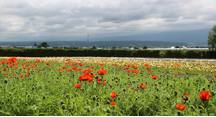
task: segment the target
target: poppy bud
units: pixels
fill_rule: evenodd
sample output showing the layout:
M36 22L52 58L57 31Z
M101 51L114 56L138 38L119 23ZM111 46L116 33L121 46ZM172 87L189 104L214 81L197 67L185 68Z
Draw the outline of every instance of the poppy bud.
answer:
M108 113L110 113L110 109L109 108L105 111Z
M158 99L159 98L156 94L155 98Z
M160 82L162 81L158 82L158 84L163 84Z
M186 101L188 100L188 97L186 97L184 98L182 99Z
M157 86L157 84L154 85Z
M66 98L70 98L70 95L68 94L66 94Z
M147 80L145 83L148 84Z
M77 97L78 95L77 91L76 93L75 91L74 96Z
M210 84L208 84L209 89L210 88Z
M33 90L36 88L33 86L32 89Z
M93 96L92 99L95 100L96 100L96 96Z
M117 83L118 83L117 79L116 82Z
M63 111L66 107L65 104L63 104L62 107Z
M203 110L201 108L200 111L201 115L203 112Z
M172 85L169 86L172 87Z
M125 92L126 90L124 87L123 91Z
M10 101L9 97L8 100L7 98L8 102Z
M27 102L26 104L25 102L25 106L28 106Z
M158 87L156 90L159 91Z
M200 89L198 89L198 92L200 92Z
M90 107L89 106L85 106L85 110L88 112L90 112Z
M28 94L28 97L30 97L30 94Z
M9 92L9 96L11 96L11 92Z
M61 100L60 103L63 104L64 104L63 100Z
M205 91L205 88L204 87L201 89Z
M174 94L176 97L177 95L177 91L175 89Z
M168 100L171 98L167 97L166 96L167 100Z
M133 84L134 83L137 81L133 80Z
M40 90L42 88L40 84L39 87Z
M177 112L178 116L181 116L181 112L179 111Z
M45 97L47 96L43 96L43 99L47 98Z
M8 81L7 80L6 78L4 81L4 82L6 85Z
M110 88L112 88L112 85L110 83Z
M127 83L123 83L126 85L127 85Z
M4 105L4 101L2 101L2 105Z

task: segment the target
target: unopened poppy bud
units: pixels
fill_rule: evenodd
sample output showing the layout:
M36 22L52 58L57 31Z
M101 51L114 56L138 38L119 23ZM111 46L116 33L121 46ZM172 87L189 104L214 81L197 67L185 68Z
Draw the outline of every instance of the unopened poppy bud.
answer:
M36 88L33 86L32 89L33 90Z
M147 80L145 83L148 84Z
M70 98L70 95L68 94L66 94L66 98Z
M175 89L174 94L176 97L177 95L177 91Z
M61 100L60 103L63 104L64 104L63 100Z
M40 84L39 87L40 90L42 88Z
M4 101L2 101L2 105L4 105Z
M110 113L110 109L109 108L105 111L108 113Z
M167 97L166 96L167 100L168 100L171 98Z
M202 89L203 90L205 90L204 86Z
M162 81L158 82L158 84L163 84L160 82Z
M93 96L92 99L95 100L96 100L96 96Z
M157 84L154 85L157 86Z
M65 104L63 104L62 107L63 111L66 107Z
M137 81L133 80L133 84L134 83Z
M117 83L118 83L117 79L116 82Z
M172 85L169 86L172 87Z
M110 88L112 88L112 85L110 83Z
M156 90L159 91L158 87Z
M11 92L9 92L9 96L11 96Z
M158 99L159 98L156 94L155 98Z
M27 102L26 104L25 102L25 106L28 106Z
M4 82L6 85L8 81L7 80L6 78L4 81Z
M124 87L123 91L125 92L126 90Z
M201 115L203 112L203 110L201 108L200 111Z
M28 94L28 97L30 97L30 94Z
M85 106L85 110L88 112L90 112L90 107L89 106Z
M181 112L179 111L177 112L178 116L181 116Z
M210 88L210 84L208 84L209 89Z
M76 93L75 91L74 96L77 97L78 95L77 91Z

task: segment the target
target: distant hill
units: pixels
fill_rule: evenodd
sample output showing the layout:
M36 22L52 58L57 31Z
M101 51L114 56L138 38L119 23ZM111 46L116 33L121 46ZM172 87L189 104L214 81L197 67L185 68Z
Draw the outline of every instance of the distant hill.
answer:
M112 46L121 47L130 47L128 46L135 47L141 47L145 46L150 47L163 47L180 46L188 46L188 44L186 43L177 42L173 42L155 41L90 41L89 44L90 47L94 46L99 47L114 47ZM47 41L48 45L55 47L63 46L68 47L86 47L88 46L87 41ZM33 46L35 42L0 42L0 46L10 45L15 46ZM43 42L36 42L38 45Z

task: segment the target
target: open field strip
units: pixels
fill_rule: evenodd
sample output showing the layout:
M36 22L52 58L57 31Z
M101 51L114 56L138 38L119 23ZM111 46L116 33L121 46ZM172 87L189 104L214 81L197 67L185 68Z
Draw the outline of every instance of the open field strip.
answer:
M210 60L206 59L202 60L168 59L132 58L104 57L15 57L0 57L1 64L0 65L0 102L0 115L60 115L73 115L77 116L82 115L117 115L121 116L126 115L156 115L160 116L169 115L212 115L210 116L216 115L216 96L215 98L216 90L216 60L212 59Z

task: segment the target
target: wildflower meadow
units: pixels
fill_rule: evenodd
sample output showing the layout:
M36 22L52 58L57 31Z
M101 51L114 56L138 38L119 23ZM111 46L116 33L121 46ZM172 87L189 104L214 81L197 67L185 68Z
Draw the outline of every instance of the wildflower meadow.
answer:
M25 115L32 116L51 116L124 116L178 116L216 116L216 85L216 60L183 60L161 59L138 59L134 58L130 59L124 58L113 58L73 57L34 57L0 57L0 72L0 116L10 115L11 116L21 116Z

